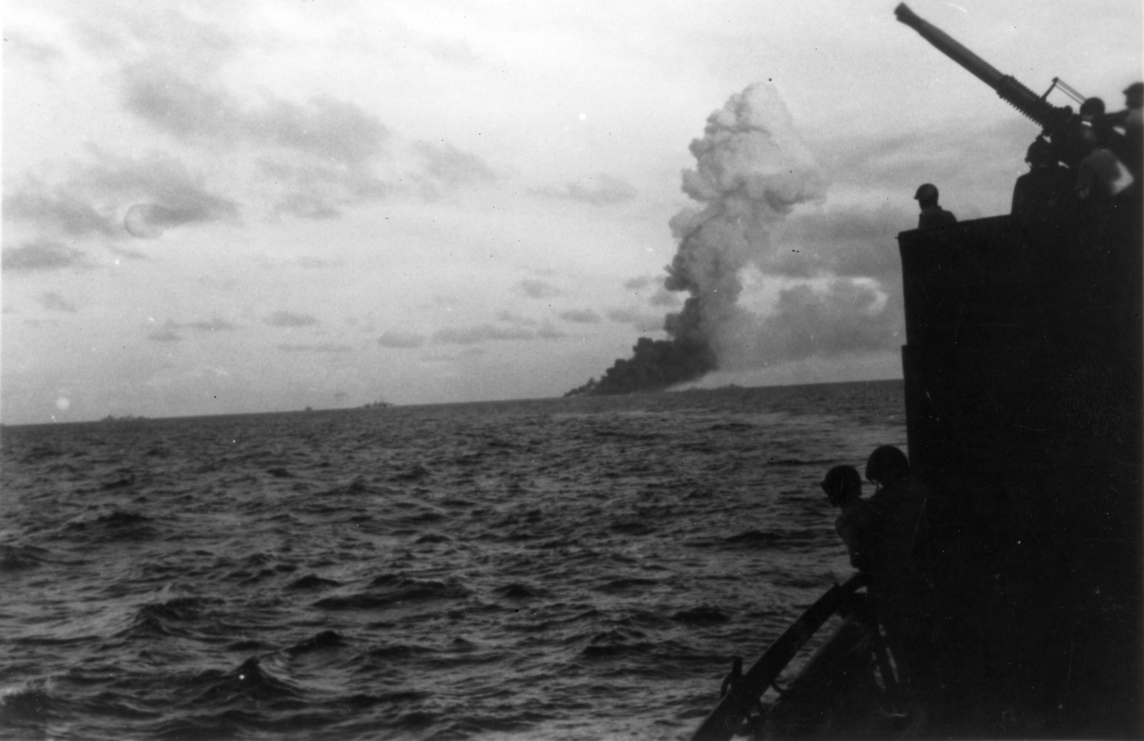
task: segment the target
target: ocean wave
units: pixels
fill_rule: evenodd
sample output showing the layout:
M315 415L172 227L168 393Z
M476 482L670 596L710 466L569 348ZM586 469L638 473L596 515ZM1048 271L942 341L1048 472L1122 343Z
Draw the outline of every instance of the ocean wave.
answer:
M69 522L60 531L59 537L92 539L97 542L120 541L139 541L150 540L158 536L158 532L151 518L137 512L115 508L110 511L92 518Z
M156 636L186 636L192 633L190 624L200 621L205 611L208 601L202 598L188 597L179 597L167 601L144 604L135 610L128 628L119 635L129 637Z
M460 600L470 596L471 591L455 580L445 582L384 575L373 580L365 591L349 595L327 597L314 603L315 607L330 610L381 609L397 605L445 600Z
M340 586L343 584L335 580L320 577L312 573L295 580L283 588L289 590L311 590L331 588Z
M0 571L15 609L0 626L0 677L19 686L10 707L0 707L0 737L101 739L518 738L681 738L713 704L732 651L749 652L780 632L845 569L845 550L832 530L833 516L815 485L814 461L852 458L868 438L898 440L901 430L842 429L850 417L833 418L830 439L849 446L841 453L824 443L820 421L803 428L783 397L761 391L747 401L714 395L671 395L415 409L392 415L276 415L165 421L110 441L74 425L5 433L0 472L6 495ZM21 463L32 445L49 441L40 462Z
M286 653L291 656L295 656L306 653L345 646L346 642L342 635L333 630L327 630L316 635L307 640L290 647L286 649Z
M254 699L262 701L277 700L290 700L299 702L303 699L299 690L290 683L274 676L265 670L257 657L252 657L247 659L239 666L227 672L209 671L203 673L195 679L196 690L191 704L197 705L228 706L246 699Z
M730 617L720 609L716 607L705 605L680 611L673 614L672 619L687 624L706 624L723 623L729 621Z
M30 724L36 726L47 722L57 715L59 700L49 688L47 681L38 680L22 687L0 690L0 727L27 728Z
M29 545L16 545L0 544L0 572L10 572L34 569L42 564L50 553L45 549Z

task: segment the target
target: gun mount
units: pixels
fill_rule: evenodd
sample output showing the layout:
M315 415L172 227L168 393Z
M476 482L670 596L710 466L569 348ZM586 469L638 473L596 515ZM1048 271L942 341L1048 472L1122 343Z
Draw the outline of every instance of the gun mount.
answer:
M1072 127L1079 125L1079 118L1069 106L1058 107L1051 104L1010 75L1005 75L948 35L918 16L902 2L895 9L896 19L912 28L939 50L997 92L999 96L1044 129L1044 133L1060 146L1064 144Z

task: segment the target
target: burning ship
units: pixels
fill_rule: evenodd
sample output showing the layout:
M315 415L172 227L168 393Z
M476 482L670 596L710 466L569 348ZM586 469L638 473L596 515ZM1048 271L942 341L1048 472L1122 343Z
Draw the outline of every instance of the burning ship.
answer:
M911 473L931 491L926 507L931 578L916 655L895 657L886 647L875 610L861 594L862 574L828 591L745 674L738 663L724 683L723 699L694 734L695 739L726 739L738 734L759 737L1142 737L1144 570L1141 478L1144 329L1142 322L1142 242L1138 128L1109 133L1108 149L1135 159L1134 185L1114 199L1079 199L1072 193L1040 209L898 234L903 277L907 343L901 348ZM1055 107L1010 76L1001 73L902 4L896 16L1044 129L1038 140L1075 180L1092 143L1089 122L1069 107ZM781 692L774 681L812 634L836 613L845 620ZM925 667L904 692L901 665Z

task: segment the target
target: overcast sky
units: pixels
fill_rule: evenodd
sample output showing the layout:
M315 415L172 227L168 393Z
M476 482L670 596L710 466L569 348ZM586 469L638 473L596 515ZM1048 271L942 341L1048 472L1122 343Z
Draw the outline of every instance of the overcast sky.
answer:
M6 423L85 420L117 415L165 416L359 406L379 399L401 404L557 396L605 370L642 336L662 338L663 317L686 296L663 290L664 268L677 252L670 221L697 205L681 174L698 166L690 142L703 137L709 116L754 84L785 121L817 183L813 196L769 223L768 250L744 263L740 307L758 320L710 383L774 383L897 377L903 339L896 234L917 224L913 190L927 180L941 187L943 204L963 220L1004 213L1036 127L893 16L895 2L815 0L386 1L148 2L8 1L4 18L3 147L2 419ZM1119 110L1124 86L1143 77L1140 0L1006 2L913 0L911 9L1039 93L1057 76Z

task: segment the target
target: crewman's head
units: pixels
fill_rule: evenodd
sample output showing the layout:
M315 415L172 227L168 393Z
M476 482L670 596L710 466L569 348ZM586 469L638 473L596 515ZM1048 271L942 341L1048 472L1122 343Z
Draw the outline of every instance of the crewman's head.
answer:
M862 483L859 473L853 466L841 465L830 469L820 485L833 506L840 507L857 500L861 497Z
M888 486L908 480L910 473L910 468L908 460L905 455L899 448L889 445L885 445L877 448L870 456L867 462L865 473L866 479L882 487Z
M1052 153L1051 145L1043 139L1037 138L1028 148L1025 160L1030 165L1035 168L1042 165L1047 164L1051 161Z
M938 204L939 193L937 188L933 184L925 183L917 189L914 199L919 201L920 206L924 207Z
M1092 118L1104 115L1106 109L1103 100L1098 97L1092 97L1087 99L1081 104L1079 113L1084 118Z
M1135 109L1144 107L1144 83L1140 82L1136 82L1127 87L1123 92L1125 96L1125 106L1131 109Z

